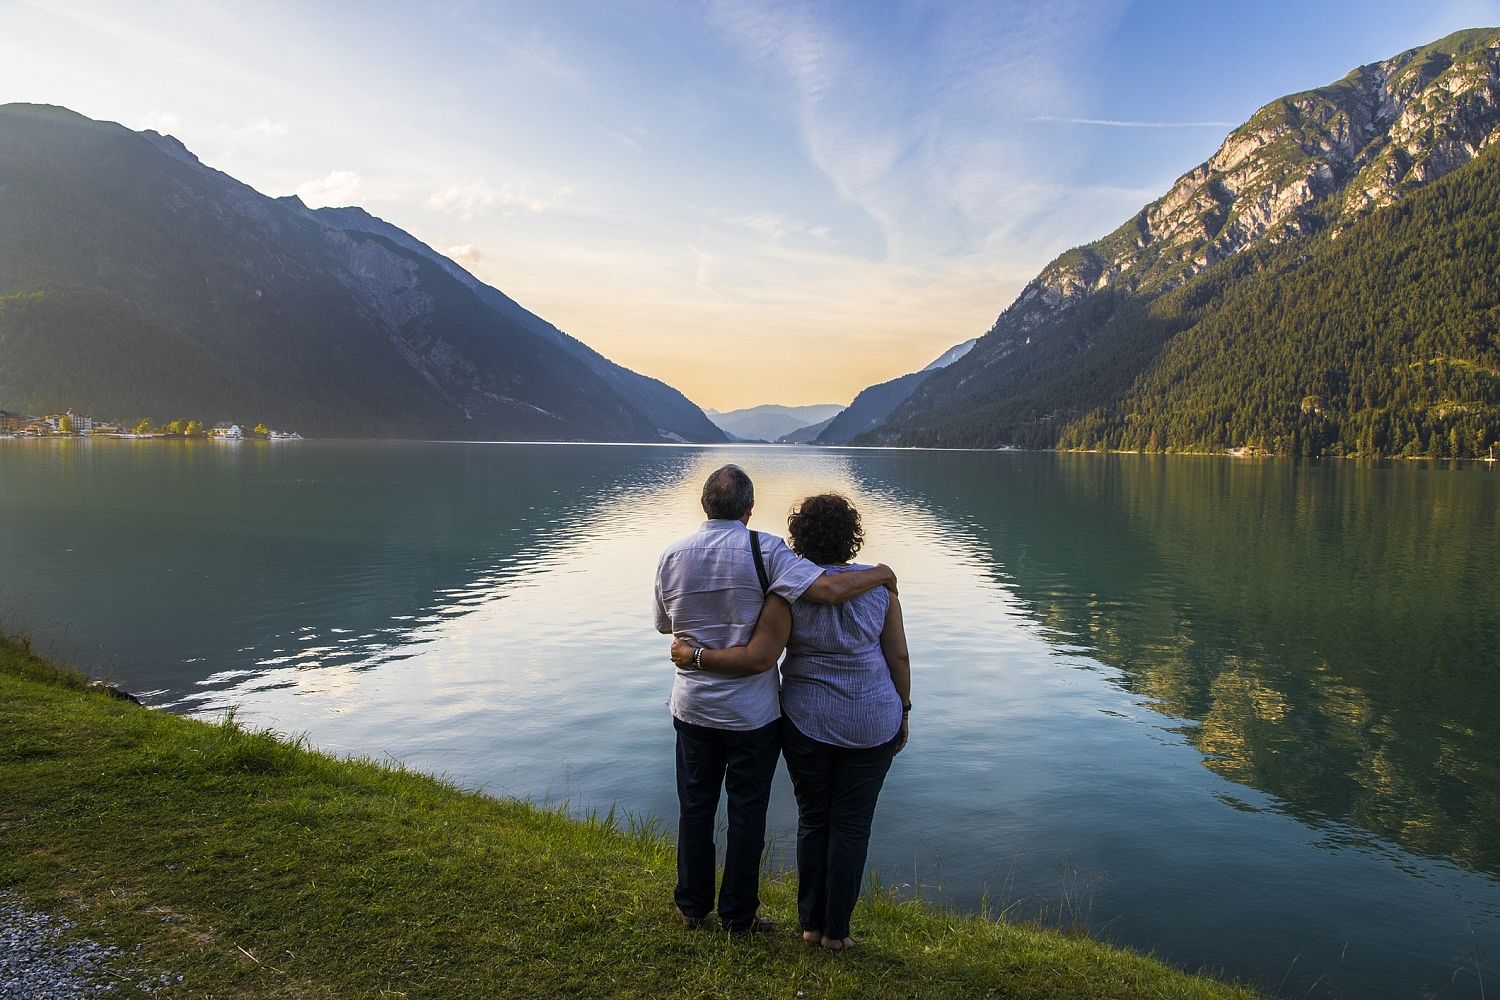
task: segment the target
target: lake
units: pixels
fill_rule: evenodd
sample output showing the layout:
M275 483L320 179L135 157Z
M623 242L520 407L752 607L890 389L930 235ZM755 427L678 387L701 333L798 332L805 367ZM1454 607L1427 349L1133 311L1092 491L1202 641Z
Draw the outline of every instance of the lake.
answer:
M911 744L894 764L876 815L870 860L883 884L949 905L1065 925L1294 997L1479 997L1500 987L1500 473L1489 468L1035 453L504 444L0 441L0 628L30 633L41 650L111 676L154 706L214 719L233 705L244 724L303 734L323 750L393 760L498 794L675 824L668 641L652 631L652 578L659 549L702 522L696 496L708 471L729 460L745 466L758 486L754 528L784 534L786 510L807 492L845 492L865 515L865 560L889 562L899 573L913 663ZM791 867L796 811L783 769L772 802L773 865Z

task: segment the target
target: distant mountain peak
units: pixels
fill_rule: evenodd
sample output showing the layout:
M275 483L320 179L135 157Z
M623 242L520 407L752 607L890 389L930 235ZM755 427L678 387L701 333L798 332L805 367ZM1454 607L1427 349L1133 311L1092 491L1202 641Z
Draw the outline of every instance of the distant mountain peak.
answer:
M830 419L844 408L839 404L813 404L797 406L778 404L763 404L726 412L705 411L717 427L741 440L777 441L796 432Z
M952 365L969 353L978 342L980 338L974 337L949 349L931 363L924 367L921 371L934 371Z
M199 158L188 149L185 144L174 136L152 130L147 130L139 134L144 136L160 149L179 161L196 166L201 165Z

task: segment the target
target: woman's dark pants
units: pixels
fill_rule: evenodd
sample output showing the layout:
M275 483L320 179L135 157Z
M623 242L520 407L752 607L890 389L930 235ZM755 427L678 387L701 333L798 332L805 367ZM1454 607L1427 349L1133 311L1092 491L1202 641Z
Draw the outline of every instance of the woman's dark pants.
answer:
M723 880L717 908L724 928L733 932L747 930L755 920L759 905L758 892L768 801L780 751L779 722L749 731L724 730L688 724L674 718L676 733L676 775L680 810L678 840L678 880L674 895L677 906L685 917L702 918L714 909L715 863L714 827L721 785L726 790L728 827Z
M782 717L782 746L799 808L797 850L799 922L803 931L821 931L825 937L841 939L849 936L849 921L861 888L872 821L877 799L896 750L896 740L871 749L846 749L811 739Z

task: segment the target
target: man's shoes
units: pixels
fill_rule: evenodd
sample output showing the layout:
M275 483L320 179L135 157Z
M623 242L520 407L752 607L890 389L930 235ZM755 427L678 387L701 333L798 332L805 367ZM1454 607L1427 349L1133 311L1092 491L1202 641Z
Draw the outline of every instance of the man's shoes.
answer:
M684 928L689 930L701 928L704 924L704 918L687 916L679 907L674 906L674 911L676 915L681 921Z
M775 930L775 923L767 917L756 916L747 925L727 928L732 935L739 936L760 933L767 933Z

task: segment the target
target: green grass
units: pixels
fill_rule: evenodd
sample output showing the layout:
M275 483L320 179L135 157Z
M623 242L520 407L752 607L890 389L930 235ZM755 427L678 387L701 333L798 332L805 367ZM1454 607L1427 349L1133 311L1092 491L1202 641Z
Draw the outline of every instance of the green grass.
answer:
M765 911L785 929L748 940L680 928L670 910L676 860L670 842L648 829L622 833L606 818L584 822L529 805L464 791L433 778L370 762L335 759L273 734L149 711L88 689L84 679L35 657L24 641L0 639L0 892L77 921L79 933L122 947L141 972L184 975L163 997L786 997L829 998L1016 997L1251 997L1251 993L1175 971L1141 956L1075 935L937 911L921 903L880 896L862 902L854 920L863 946L843 956L806 948L793 930L794 885L783 878L767 882Z

